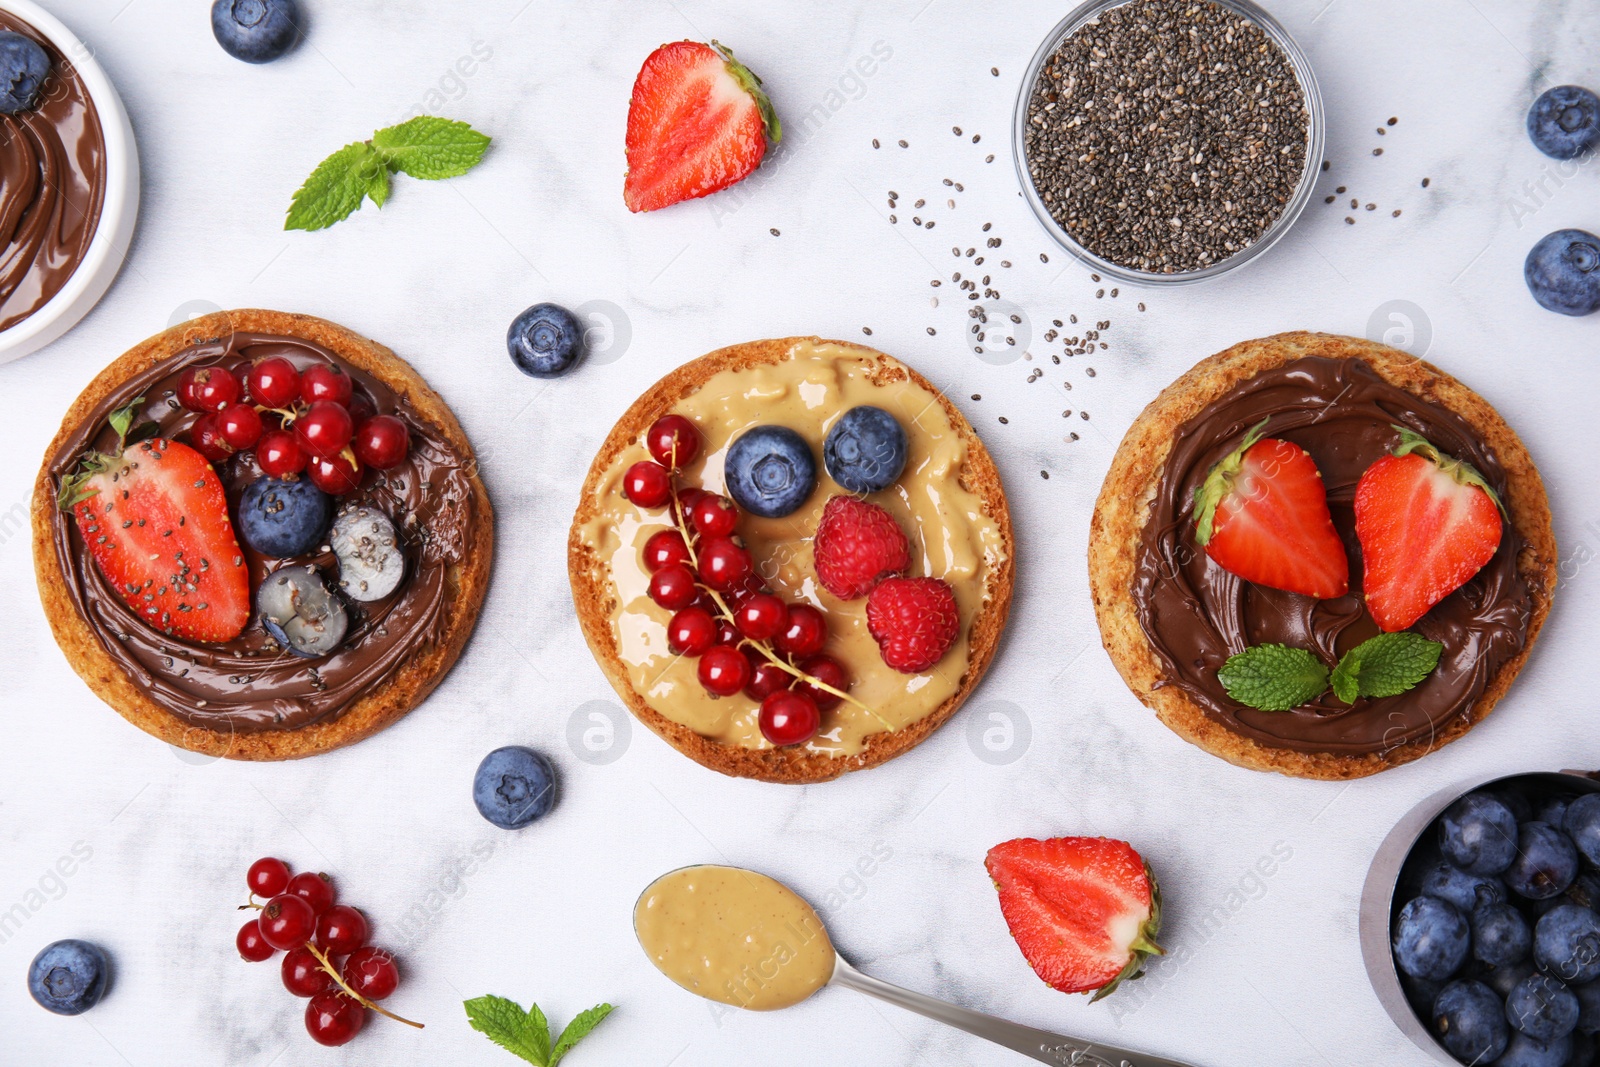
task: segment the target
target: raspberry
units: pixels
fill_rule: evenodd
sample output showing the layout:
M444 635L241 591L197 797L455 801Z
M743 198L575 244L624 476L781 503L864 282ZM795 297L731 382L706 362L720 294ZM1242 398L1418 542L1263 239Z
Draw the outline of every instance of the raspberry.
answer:
M880 582L868 597L866 612L869 631L878 644L885 663L894 670L910 674L920 673L931 668L941 660L955 640L960 624L958 608L950 585L942 580L928 577L914 578L892 577Z
M841 599L854 600L866 595L882 578L903 572L909 564L910 550L907 538L892 516L881 507L853 497L835 495L827 503L812 544L817 574L822 586Z

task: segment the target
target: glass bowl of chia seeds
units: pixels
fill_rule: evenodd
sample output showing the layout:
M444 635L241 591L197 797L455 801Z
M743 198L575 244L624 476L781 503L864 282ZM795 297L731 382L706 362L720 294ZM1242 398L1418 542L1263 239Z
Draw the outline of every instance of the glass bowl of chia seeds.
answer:
M1057 244L1092 270L1126 283L1156 286L1192 283L1220 276L1256 259L1287 232L1313 195L1325 145L1325 116L1315 77L1306 54L1275 19L1251 0L1091 0L1074 10L1048 33L1022 79L1013 121L1013 153L1024 197Z

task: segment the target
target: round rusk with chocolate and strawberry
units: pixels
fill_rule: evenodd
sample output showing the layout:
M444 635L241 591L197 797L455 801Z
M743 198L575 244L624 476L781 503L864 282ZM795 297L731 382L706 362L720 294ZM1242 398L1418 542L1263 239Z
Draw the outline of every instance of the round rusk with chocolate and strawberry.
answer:
M816 782L884 762L928 737L971 694L993 657L1010 606L1014 555L1010 521L997 470L972 428L949 400L899 360L862 346L813 338L786 338L735 345L694 360L666 376L635 402L609 435L589 471L569 539L569 568L577 611L588 643L617 692L641 721L692 759L727 774L778 782Z
M409 365L378 344L317 318L266 311L233 311L193 319L137 346L102 371L70 408L36 480L32 514L36 576L47 615L68 661L98 695L137 726L169 743L212 756L259 760L298 758L352 743L383 728L420 703L456 661L472 629L486 591L493 545L493 515L470 444L446 404Z
M1405 352L1356 338L1294 332L1242 343L1198 364L1147 406L1123 439L1096 505L1090 543L1090 577L1103 642L1127 684L1175 733L1241 766L1308 778L1351 779L1409 762L1463 735L1492 710L1521 669L1549 612L1556 583L1557 553L1544 486L1521 440L1484 399L1439 369Z

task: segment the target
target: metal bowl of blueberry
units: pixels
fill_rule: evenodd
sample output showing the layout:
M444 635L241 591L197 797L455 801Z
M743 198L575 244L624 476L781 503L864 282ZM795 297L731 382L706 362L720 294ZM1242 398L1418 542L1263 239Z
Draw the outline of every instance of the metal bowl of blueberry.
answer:
M1364 961L1379 1000L1402 1031L1440 1063L1506 1067L1588 1067L1600 1061L1600 779L1600 774L1569 772L1520 774L1455 786L1430 797L1402 819L1378 849L1361 896L1360 929Z

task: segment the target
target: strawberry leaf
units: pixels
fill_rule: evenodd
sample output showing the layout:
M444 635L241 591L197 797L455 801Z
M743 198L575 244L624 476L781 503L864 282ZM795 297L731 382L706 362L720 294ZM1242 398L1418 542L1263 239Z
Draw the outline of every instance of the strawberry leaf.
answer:
M1335 670L1333 680L1336 695L1347 703L1353 703L1355 697L1380 698L1396 696L1415 687L1435 669L1444 646L1413 632L1395 632L1379 634L1346 653ZM1345 689L1341 692L1341 675Z
M1314 700L1329 688L1329 672L1325 665L1308 651L1277 644L1262 644L1231 656L1217 674L1230 697L1242 704L1265 711L1287 711Z
M1244 455L1260 439L1269 420L1263 419L1249 430L1238 447L1214 466L1195 493L1194 508L1196 523L1196 542L1202 546L1208 545L1212 537L1216 509L1231 489L1233 480L1242 469Z
M1431 442L1421 435L1401 425L1391 423L1391 428L1400 434L1400 443L1391 451L1396 458L1415 453L1431 461L1460 484L1477 488L1485 492L1504 516L1506 510L1499 496L1477 469L1467 462L1444 454Z
M761 79L735 58L731 50L713 39L711 44L724 59L729 72L753 98L762 117L765 135L772 144L781 143L782 135L781 122L770 99L762 87L763 83Z

